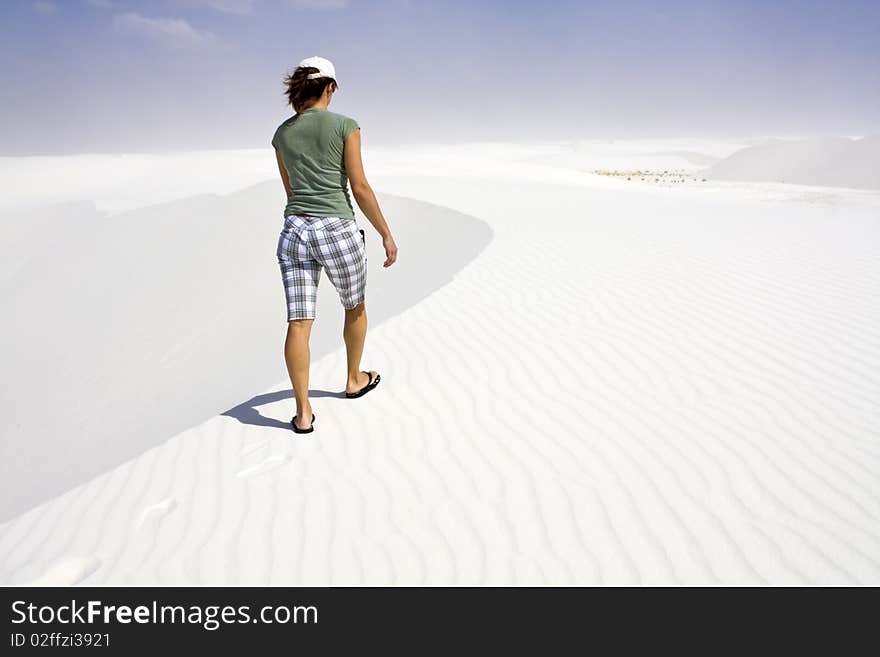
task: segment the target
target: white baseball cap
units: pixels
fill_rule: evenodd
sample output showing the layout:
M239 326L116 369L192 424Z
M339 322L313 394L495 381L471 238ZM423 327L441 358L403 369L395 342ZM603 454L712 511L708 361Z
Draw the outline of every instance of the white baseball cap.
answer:
M339 87L335 72L335 68L332 62L325 58L318 56L313 56L302 60L297 67L313 67L318 69L318 72L310 73L306 79L313 79L327 77L334 79Z

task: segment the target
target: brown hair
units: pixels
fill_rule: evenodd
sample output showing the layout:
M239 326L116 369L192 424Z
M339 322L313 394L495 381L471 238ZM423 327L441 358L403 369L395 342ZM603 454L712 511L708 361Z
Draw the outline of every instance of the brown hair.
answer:
M338 85L334 79L326 77L322 77L314 79L307 79L307 75L320 71L314 67L298 67L283 79L286 89L284 93L288 99L288 103L298 114L307 100L321 97L328 85L333 84L333 91L336 91Z

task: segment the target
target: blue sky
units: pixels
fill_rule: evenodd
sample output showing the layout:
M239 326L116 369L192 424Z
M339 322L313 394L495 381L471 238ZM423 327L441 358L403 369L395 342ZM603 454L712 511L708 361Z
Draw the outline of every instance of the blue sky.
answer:
M318 54L334 60L341 85L330 109L355 117L361 123L365 145L409 142L659 136L733 136L879 133L880 125L880 1L790 2L641 0L580 2L374 0L3 0L1 34L3 111L0 154L144 151L267 146L276 125L291 113L282 94L281 77L304 57Z

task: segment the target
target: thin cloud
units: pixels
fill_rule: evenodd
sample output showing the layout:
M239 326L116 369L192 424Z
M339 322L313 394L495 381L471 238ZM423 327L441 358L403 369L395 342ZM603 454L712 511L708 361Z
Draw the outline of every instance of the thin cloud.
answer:
M254 7L257 0L174 0L174 4L182 7L211 9L223 13L237 15L249 15L254 13Z
M111 9L116 7L115 3L111 0L87 0L87 3L95 7L103 9Z
M299 9L324 10L335 10L345 8L349 4L348 0L291 0L292 7Z
M175 48L187 47L191 48L205 45L215 42L216 38L212 33L195 29L185 19L146 17L133 12L115 16L113 22L113 29L121 33L140 36L166 47Z
M55 3L41 0L33 3L33 9L39 13L46 14L52 14L58 11L58 7Z

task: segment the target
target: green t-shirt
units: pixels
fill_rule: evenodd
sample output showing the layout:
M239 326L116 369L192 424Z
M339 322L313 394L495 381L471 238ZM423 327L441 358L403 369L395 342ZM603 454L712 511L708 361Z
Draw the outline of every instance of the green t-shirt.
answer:
M275 131L271 143L280 154L289 178L291 192L284 211L284 217L294 214L354 218L354 212L348 189L348 178L344 167L343 154L344 141L353 130L359 127L355 119L323 109L308 108L286 120Z

